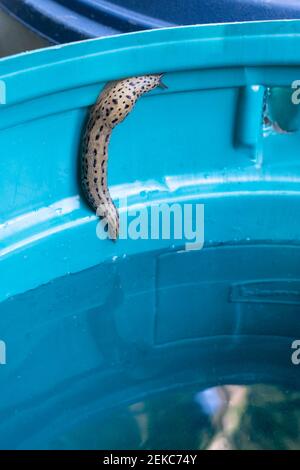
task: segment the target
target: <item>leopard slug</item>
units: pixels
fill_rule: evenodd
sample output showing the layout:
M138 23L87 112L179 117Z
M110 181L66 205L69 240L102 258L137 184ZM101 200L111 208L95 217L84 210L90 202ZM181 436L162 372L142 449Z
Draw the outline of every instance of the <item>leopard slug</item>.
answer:
M116 125L122 122L131 111L137 101L142 95L159 86L164 88L166 87L161 81L162 74L137 76L108 83L101 92L96 103L91 110L88 120L83 140L83 146L81 166L81 180L84 193L89 204L99 217L103 218L107 226L109 237L114 240L118 239L119 229L119 215L118 210L112 199L108 188L107 179L108 147L112 131Z

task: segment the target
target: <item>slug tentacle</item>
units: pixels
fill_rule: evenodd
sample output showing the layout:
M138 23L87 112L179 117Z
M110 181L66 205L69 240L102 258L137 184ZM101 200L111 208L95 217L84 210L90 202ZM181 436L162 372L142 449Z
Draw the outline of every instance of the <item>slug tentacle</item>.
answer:
M89 118L84 138L83 145L81 172L82 186L86 197L90 205L99 217L104 218L108 226L109 235L111 239L116 240L119 234L119 213L110 195L107 183L108 146L112 131L114 127L125 119L127 115L131 112L138 98L149 91L159 86L164 86L161 81L162 74L155 74L129 78L118 81L111 82L106 85L100 94L95 105L92 109Z

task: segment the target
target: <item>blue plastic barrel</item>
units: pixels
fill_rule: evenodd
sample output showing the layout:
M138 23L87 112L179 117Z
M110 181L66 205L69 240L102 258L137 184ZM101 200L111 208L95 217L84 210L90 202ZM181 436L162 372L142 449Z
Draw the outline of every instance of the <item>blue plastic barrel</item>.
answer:
M266 122L270 96L278 96L277 90L287 90L291 99L300 69L300 21L284 21L171 28L80 42L15 56L0 61L1 102L0 107L0 390L0 447L17 449L42 448L165 448L184 446L183 442L170 440L180 414L176 405L165 433L156 431L155 422L169 408L172 392L182 397L194 390L189 421L184 411L180 422L191 423L190 432L180 433L192 436L198 426L204 426L219 396L211 388L226 386L278 385L299 394L300 378L296 364L300 325L299 319L300 297L300 198L299 131L279 132ZM77 170L83 130L88 111L106 82L124 77L163 72L167 89L157 89L142 97L129 117L114 130L109 150L109 185L114 199L127 196L127 205L121 213L130 219L161 204L176 204L177 212L189 207L204 209L204 226L200 223L200 242L204 233L204 246L187 246L182 237L129 237L113 242L99 238L102 225L81 194ZM283 126L299 112L296 99L293 107L271 106L271 116ZM145 437L145 428L159 439L150 443ZM186 220L197 221L194 211ZM151 219L147 219L146 228L151 230ZM280 429L275 422L272 435Z
M175 2L171 0L166 1L156 0L149 1L131 0L22 0L0 0L0 6L30 29L42 36L53 43L61 43L114 34L179 25L262 20L300 18L300 6L298 0L180 0Z

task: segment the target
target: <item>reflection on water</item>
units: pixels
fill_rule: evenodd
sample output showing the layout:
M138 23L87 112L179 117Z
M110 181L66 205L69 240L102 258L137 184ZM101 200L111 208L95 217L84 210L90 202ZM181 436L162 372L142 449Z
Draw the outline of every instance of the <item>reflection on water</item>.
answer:
M93 423L79 426L77 430L70 432L54 443L53 448L124 449L145 449L149 450L168 449L232 450L254 449L300 449L300 393L275 386L258 384L249 386L225 385L199 391L195 390L170 392L128 406L103 419L95 419Z

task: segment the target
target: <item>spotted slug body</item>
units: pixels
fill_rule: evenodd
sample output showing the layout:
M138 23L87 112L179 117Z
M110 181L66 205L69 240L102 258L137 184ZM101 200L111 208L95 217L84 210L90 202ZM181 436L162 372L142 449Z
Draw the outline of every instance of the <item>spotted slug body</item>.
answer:
M123 121L132 110L136 102L142 95L159 86L165 87L161 82L162 74L138 76L108 83L99 96L96 103L91 110L86 129L83 142L81 173L82 186L86 197L90 205L99 217L104 218L108 228L109 237L114 240L118 239L119 229L119 213L110 195L107 183L108 146L112 131L116 125Z

